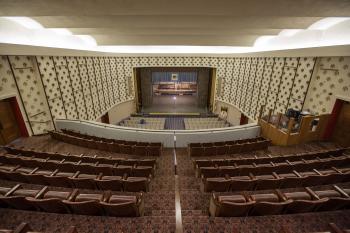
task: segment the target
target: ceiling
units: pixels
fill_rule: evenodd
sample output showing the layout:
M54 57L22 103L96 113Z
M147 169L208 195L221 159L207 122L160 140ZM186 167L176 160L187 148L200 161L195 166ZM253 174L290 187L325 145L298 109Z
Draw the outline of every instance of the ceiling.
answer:
M0 16L29 16L47 28L66 28L75 34L93 36L99 45L194 45L217 46L252 46L258 37L264 35L276 35L283 29L304 29L324 17L350 17L350 0L219 0L104 0L0 0Z

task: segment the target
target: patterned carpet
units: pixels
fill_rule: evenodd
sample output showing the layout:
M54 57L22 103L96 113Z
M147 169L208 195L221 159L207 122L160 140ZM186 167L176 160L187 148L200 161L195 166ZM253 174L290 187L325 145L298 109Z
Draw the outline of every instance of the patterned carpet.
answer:
M79 233L84 232L90 232L151 233L175 233L176 228L175 221L175 194L174 161L171 149L166 149L161 157L157 158L157 167L155 175L151 182L151 191L145 194L145 216L137 218L124 218L59 214L46 213L8 209L0 209L0 227L13 228L22 222L28 222L34 230L46 232L62 232L70 226L75 225ZM208 210L210 193L204 193L200 191L200 179L195 177L195 169L186 149L177 149L177 170L179 178L180 199L182 212L182 225L185 233L233 233L237 232L250 233L270 233L279 232L282 226L289 226L293 232L303 233L313 231L326 231L328 222L333 222L343 228L350 228L350 210L276 216L245 217L227 218L214 218L208 216ZM48 136L37 136L28 138L16 143L26 147L46 151L70 152L72 154L99 154L110 155L114 157L124 157L131 158L140 156L125 155L89 149L60 142L52 139ZM244 154L248 155L269 153L278 155L336 147L331 143L310 143L304 145L285 147L269 147L268 151L256 151ZM15 182L0 180L0 185L9 186L14 185ZM42 185L23 184L23 188L40 188ZM102 192L97 190L81 190L88 192L97 193ZM343 183L341 187L350 187L350 183ZM326 189L330 186L314 187L320 189ZM69 190L66 188L54 187L58 190ZM134 193L122 193L127 196ZM122 192L112 192L118 195ZM218 158L223 156L214 156Z

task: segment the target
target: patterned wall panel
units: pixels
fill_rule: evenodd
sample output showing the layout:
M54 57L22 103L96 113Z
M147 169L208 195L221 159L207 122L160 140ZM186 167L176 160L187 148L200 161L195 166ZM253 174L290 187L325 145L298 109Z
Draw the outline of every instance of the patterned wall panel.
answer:
M41 77L45 90L48 102L53 119L66 119L66 113L61 92L58 80L56 75L54 63L52 57L46 56L36 56Z
M66 59L68 70L68 76L70 80L72 89L73 89L73 98L74 98L78 114L79 119L88 119L87 115L87 111L86 107L85 98L83 91L82 85L79 72L77 60L73 57L66 57Z
M74 93L69 75L69 71L68 70L66 61L64 57L60 57L56 56L53 58L56 74L57 79L62 93L62 97L66 112L66 115L67 119L78 119L78 112L77 107L75 103Z
M91 57L87 57L85 58L87 70L89 83L90 85L91 92L93 104L94 110L95 108L95 118L102 114L101 104L100 100L101 96L99 96L97 84L95 74L95 70L93 60Z
M250 71L247 75L248 75L249 81L247 82L246 95L245 99L244 100L244 112L249 115L251 115L250 113L252 97L255 95L254 88L255 81L257 69L258 62L257 58L251 58Z
M11 67L14 71L24 102L24 107L28 112L35 135L53 127L49 122L51 118L86 119L93 120L100 116L116 103L134 98L133 67L140 67L181 66L194 67L215 67L217 76L216 91L216 98L232 104L239 108L252 119L256 119L261 106L266 104L265 115L270 107L277 112L285 112L289 107L300 110L303 108L319 113L326 113L331 111L336 95L342 95L349 96L350 80L349 67L350 57L332 57L320 58L317 66L315 58L310 57L294 58L275 58L271 57L261 58L203 57L65 57L57 56L53 57L45 56L30 57L24 56L11 56L11 66L7 63L7 56L2 56L0 62L0 95L6 90L16 93L16 87L12 74Z
M87 117L88 120L93 120L97 117L95 113L94 103L93 100L90 82L89 83L89 79L86 61L84 57L76 57L76 59L78 63L78 70L83 94L83 98L85 102Z
M249 114L252 118L256 120L257 119L257 115L260 110L259 99L261 84L263 79L265 63L265 58L260 58L257 60L256 73L254 81L254 86L252 92L253 93L252 96L251 101Z
M13 77L11 69L7 56L1 56L0 59L0 95L4 95L7 93L17 93L16 85L14 80Z
M100 64L99 60L97 57L93 57L93 64L95 75L96 84L97 88L97 92L100 100L100 114L102 114L107 108L107 101L105 97L104 90L102 82Z
M305 102L304 110L309 110L316 113L322 114L331 112L337 96L343 96L349 98L350 96L350 57L326 57L320 58L317 70L310 85L306 101Z
M10 63L13 71L14 77L17 83L27 116L33 132L33 134L41 134L46 133L47 130L52 130L53 126L49 108L47 101L38 70L36 64L34 57L28 56L9 56Z
M302 110L303 105L308 89L313 72L316 61L316 58L308 57L302 57L304 58L300 58L295 79L293 84L290 101L289 100L288 108L292 108L298 110Z

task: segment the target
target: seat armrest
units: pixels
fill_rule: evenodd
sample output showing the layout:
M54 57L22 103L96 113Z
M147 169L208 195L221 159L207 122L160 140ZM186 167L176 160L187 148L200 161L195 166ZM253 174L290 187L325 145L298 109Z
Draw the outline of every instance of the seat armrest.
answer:
M320 200L320 198L311 188L307 187L305 187L306 192L310 195L313 199Z
M74 189L71 193L67 199L69 201L74 201L77 196L79 193L79 189Z
M333 186L336 190L337 191L343 196L343 197L348 198L350 197L343 189L336 185L333 185Z
M43 196L48 190L48 186L45 186L36 194L35 199L41 199Z
M5 197L12 195L15 191L19 189L21 186L22 185L18 184L16 185L10 190L5 194Z

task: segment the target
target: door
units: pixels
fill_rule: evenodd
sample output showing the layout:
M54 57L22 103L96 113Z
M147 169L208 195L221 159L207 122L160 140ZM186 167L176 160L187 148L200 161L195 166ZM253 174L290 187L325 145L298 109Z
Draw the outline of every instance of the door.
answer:
M350 138L349 140L350 134L350 103L344 101L337 120L333 133L332 137L333 141L340 144L341 146L346 147L350 146Z
M7 144L20 137L20 133L16 118L9 100L1 100L0 103L0 144L3 145Z

